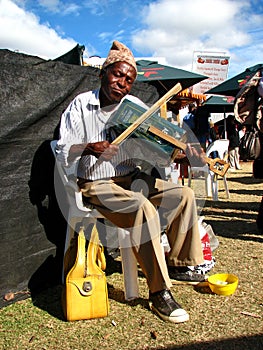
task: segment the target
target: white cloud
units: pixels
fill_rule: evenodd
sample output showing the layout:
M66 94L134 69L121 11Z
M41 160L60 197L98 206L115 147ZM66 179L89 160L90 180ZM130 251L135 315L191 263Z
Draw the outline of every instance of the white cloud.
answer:
M0 21L1 25L0 36L0 47L21 52L38 56L44 58L55 58L72 49L77 44L73 39L61 38L56 31L47 24L40 24L39 18L30 12L26 12L23 8L19 7L11 0L1 0L0 5Z
M77 43L72 39L66 36L65 31L70 30L71 36L85 43L86 51L90 56L99 52L106 52L114 39L123 41L136 52L137 57L164 57L167 64L181 68L191 70L194 51L203 51L224 52L230 55L229 76L236 74L245 68L262 62L263 5L257 0L140 0L85 0L81 1L71 0L0 0L0 48L6 48L46 58L55 58L72 49ZM52 27L48 22L42 23L47 17L52 19L56 24ZM32 11L25 11L25 4L32 7ZM72 14L78 17L79 26L73 19ZM41 20L33 13L39 13ZM69 23L75 23L70 29ZM88 36L91 30L93 35ZM114 20L111 13L115 14Z
M38 0L38 3L43 7L48 9L49 11L56 12L59 10L60 4L60 0Z
M92 15L98 16L102 16L108 11L110 11L112 6L120 6L120 3L118 3L118 0L85 0L87 1L83 1L83 7L89 9Z
M262 28L262 12L257 14L251 14L251 1L245 0L175 0L159 0L144 7L143 12L145 14L144 21L144 29L138 30L133 34L132 43L136 50L147 55L160 56L165 56L168 64L190 70L194 51L201 51L224 52L231 55L235 61L238 59L236 49L240 54L242 52L240 48L253 45L252 38L249 32L249 28ZM259 63L263 60L258 52Z
M65 15L71 15L69 14L79 15L80 6L78 4L74 3L66 3L60 0L38 0L39 5L41 6L48 11L52 13L59 13Z

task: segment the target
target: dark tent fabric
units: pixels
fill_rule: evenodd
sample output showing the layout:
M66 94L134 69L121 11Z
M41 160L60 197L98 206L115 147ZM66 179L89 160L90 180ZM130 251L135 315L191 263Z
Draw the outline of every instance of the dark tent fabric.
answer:
M56 61L60 61L65 63L79 65L83 65L83 55L85 48L85 46L77 44L73 49L61 56L53 60Z
M0 256L0 308L27 295L27 289L36 290L43 288L46 283L57 280L60 269L59 263L63 249L65 230L65 221L59 212L53 191L53 174L54 158L51 152L49 145L52 140L62 112L76 95L99 86L98 70L91 67L68 64L58 61L47 61L35 56L31 56L6 50L0 50L0 79L1 83L0 94L0 151L1 165L0 234L1 249ZM135 82L132 93L140 98L147 104L151 104L158 100L159 96L155 88L144 83ZM3 296L10 292L14 293L15 298L9 301L4 300Z

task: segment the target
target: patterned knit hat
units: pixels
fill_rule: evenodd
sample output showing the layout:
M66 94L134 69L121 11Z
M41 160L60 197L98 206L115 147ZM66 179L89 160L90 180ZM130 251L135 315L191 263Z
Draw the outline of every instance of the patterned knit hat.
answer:
M135 69L137 73L137 68L135 60L133 55L130 49L123 44L115 40L113 43L108 55L102 67L102 69L103 69L112 64L116 62L125 62L129 64L135 68Z

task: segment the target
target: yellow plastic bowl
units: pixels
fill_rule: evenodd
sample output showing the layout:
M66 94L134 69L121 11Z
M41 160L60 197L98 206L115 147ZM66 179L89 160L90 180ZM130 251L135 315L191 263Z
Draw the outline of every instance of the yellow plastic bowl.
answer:
M212 292L217 294L220 295L226 295L224 296L230 295L234 293L238 285L238 277L232 274L229 274L226 273L222 274L215 274L208 277L208 283L210 288Z

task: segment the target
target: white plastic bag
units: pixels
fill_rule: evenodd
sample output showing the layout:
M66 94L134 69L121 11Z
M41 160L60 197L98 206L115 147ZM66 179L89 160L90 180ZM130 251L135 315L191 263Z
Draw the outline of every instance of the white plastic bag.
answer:
M208 234L209 235L210 243L211 248L212 252L219 247L219 242L213 230L211 225L203 221L204 219L203 215L202 217L199 218L199 225L203 227Z

